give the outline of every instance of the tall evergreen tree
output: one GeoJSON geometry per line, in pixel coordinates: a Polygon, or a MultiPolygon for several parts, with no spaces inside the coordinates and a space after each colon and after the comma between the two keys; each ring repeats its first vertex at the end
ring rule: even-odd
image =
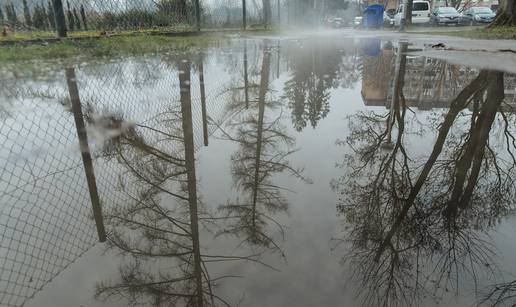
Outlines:
{"type": "Polygon", "coordinates": [[[23,0],[24,21],[27,27],[32,27],[33,23],[32,24],[32,19],[30,10],[26,0],[23,0]]]}

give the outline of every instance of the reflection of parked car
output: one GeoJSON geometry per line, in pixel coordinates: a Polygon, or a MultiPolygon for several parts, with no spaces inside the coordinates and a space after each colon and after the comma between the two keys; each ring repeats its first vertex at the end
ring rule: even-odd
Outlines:
{"type": "MultiPolygon", "coordinates": [[[[428,24],[430,20],[430,5],[428,1],[420,1],[416,0],[413,2],[412,17],[412,24],[428,24]]],[[[404,12],[403,5],[400,6],[395,16],[395,26],[400,26],[404,20],[404,12]]]]}
{"type": "Polygon", "coordinates": [[[484,24],[491,23],[494,19],[496,15],[490,8],[486,7],[473,7],[464,11],[459,20],[459,23],[463,25],[471,25],[484,24]]]}
{"type": "Polygon", "coordinates": [[[362,27],[363,21],[363,17],[359,16],[357,16],[356,18],[355,16],[354,23],[354,28],[358,28],[362,27]]]}
{"type": "Polygon", "coordinates": [[[327,26],[334,28],[341,28],[345,26],[345,25],[342,18],[336,17],[338,18],[329,18],[327,21],[327,26]]]}
{"type": "Polygon", "coordinates": [[[451,7],[440,7],[434,9],[430,17],[430,24],[435,25],[458,25],[460,15],[455,8],[451,7]]]}

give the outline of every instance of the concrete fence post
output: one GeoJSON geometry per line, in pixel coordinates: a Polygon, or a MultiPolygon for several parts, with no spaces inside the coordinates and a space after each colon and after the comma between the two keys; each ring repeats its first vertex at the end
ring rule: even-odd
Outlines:
{"type": "Polygon", "coordinates": [[[63,38],[67,36],[67,31],[65,18],[63,4],[62,5],[62,0],[52,0],[55,19],[56,30],[58,38],[63,38]]]}
{"type": "Polygon", "coordinates": [[[195,4],[196,24],[196,30],[199,31],[201,30],[201,11],[200,0],[195,0],[195,4]]]}

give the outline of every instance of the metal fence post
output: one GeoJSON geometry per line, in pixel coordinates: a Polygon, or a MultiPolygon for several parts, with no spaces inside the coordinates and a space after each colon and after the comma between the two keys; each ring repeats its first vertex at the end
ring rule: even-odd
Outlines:
{"type": "Polygon", "coordinates": [[[70,99],[78,136],[81,153],[89,191],[93,214],[96,225],[99,241],[104,243],[106,240],[106,234],[103,219],[101,206],[96,183],[92,159],[88,143],[87,135],[83,116],[78,88],[76,80],[76,77],[74,68],[66,68],[66,76],[70,99]]]}
{"type": "Polygon", "coordinates": [[[203,131],[204,145],[207,146],[209,145],[208,126],[208,120],[206,104],[206,95],[205,88],[204,71],[203,62],[204,58],[203,54],[199,54],[199,60],[198,64],[199,66],[199,78],[200,86],[201,104],[201,108],[203,127],[203,131]]]}
{"type": "Polygon", "coordinates": [[[187,176],[188,196],[188,200],[190,212],[190,224],[194,264],[193,262],[194,275],[196,282],[196,298],[192,298],[196,307],[204,307],[203,296],[202,260],[200,250],[198,205],[195,164],[195,155],[194,136],[192,123],[191,96],[191,62],[188,60],[184,62],[180,61],[179,68],[183,73],[179,73],[180,95],[181,109],[184,143],[185,157],[185,161],[187,176]]]}
{"type": "Polygon", "coordinates": [[[281,0],[277,0],[277,13],[278,23],[278,27],[281,27],[281,0]]]}
{"type": "Polygon", "coordinates": [[[247,16],[246,7],[246,0],[242,0],[242,4],[243,10],[242,15],[243,13],[243,29],[246,30],[247,24],[247,19],[246,21],[247,16]]]}
{"type": "Polygon", "coordinates": [[[199,31],[201,30],[201,15],[200,0],[195,0],[196,20],[196,30],[199,31]]]}
{"type": "Polygon", "coordinates": [[[63,38],[67,36],[66,22],[65,19],[64,10],[62,2],[62,0],[52,0],[54,12],[55,20],[56,31],[59,38],[63,38]]]}
{"type": "Polygon", "coordinates": [[[248,64],[247,45],[247,40],[245,40],[244,43],[244,87],[245,101],[246,109],[249,109],[249,100],[248,81],[248,64]]]}

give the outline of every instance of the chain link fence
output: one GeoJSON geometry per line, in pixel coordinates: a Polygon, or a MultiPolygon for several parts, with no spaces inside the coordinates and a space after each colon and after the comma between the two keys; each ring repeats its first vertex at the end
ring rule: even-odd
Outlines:
{"type": "Polygon", "coordinates": [[[278,0],[0,0],[0,24],[2,32],[1,40],[9,40],[26,38],[39,39],[68,36],[77,37],[105,35],[112,32],[119,33],[139,31],[168,33],[194,31],[202,29],[206,30],[223,28],[228,29],[257,28],[279,23],[280,19],[280,7],[287,7],[278,0]]]}

